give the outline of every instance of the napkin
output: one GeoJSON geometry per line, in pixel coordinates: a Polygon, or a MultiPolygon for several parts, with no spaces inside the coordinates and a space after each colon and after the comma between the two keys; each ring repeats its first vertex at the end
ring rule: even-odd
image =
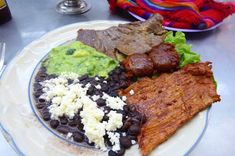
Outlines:
{"type": "Polygon", "coordinates": [[[153,14],[157,13],[161,14],[164,18],[163,25],[170,27],[188,29],[206,29],[212,27],[217,24],[223,21],[227,17],[235,12],[235,2],[217,2],[213,0],[108,0],[109,2],[111,11],[115,11],[119,9],[131,12],[145,19],[147,19],[153,15],[153,14]]]}

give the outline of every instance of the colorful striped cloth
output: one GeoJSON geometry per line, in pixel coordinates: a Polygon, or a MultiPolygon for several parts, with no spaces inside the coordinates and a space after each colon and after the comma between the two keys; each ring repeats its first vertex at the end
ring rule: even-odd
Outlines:
{"type": "Polygon", "coordinates": [[[163,25],[170,27],[188,29],[206,29],[211,27],[224,20],[228,16],[235,13],[235,2],[217,2],[213,0],[108,0],[110,5],[110,10],[114,11],[118,8],[124,10],[129,11],[145,19],[147,19],[153,15],[153,14],[157,13],[161,14],[164,18],[163,25]]]}

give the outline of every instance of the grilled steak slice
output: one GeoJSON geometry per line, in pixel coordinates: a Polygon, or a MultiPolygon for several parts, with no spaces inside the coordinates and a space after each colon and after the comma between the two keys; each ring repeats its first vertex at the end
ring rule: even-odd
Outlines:
{"type": "Polygon", "coordinates": [[[145,114],[147,118],[147,122],[142,126],[141,133],[138,138],[139,146],[141,150],[142,156],[146,156],[156,147],[166,140],[171,136],[181,127],[188,121],[192,119],[197,113],[203,110],[208,107],[214,102],[220,101],[220,96],[216,92],[216,85],[212,82],[213,74],[211,70],[211,66],[209,62],[204,63],[197,63],[188,65],[182,69],[170,74],[161,74],[158,78],[154,79],[144,78],[138,81],[130,86],[125,90],[121,91],[121,95],[125,95],[127,98],[127,103],[130,105],[134,105],[138,107],[138,111],[145,114]],[[134,90],[134,95],[130,95],[130,90],[134,90]]]}
{"type": "Polygon", "coordinates": [[[139,21],[126,24],[121,24],[118,26],[111,27],[107,29],[103,30],[94,30],[80,29],[78,32],[77,40],[82,42],[104,53],[113,58],[116,58],[116,50],[126,55],[129,55],[137,53],[144,53],[148,51],[153,47],[163,42],[165,31],[162,27],[162,17],[159,15],[155,15],[148,20],[144,22],[139,21]]]}

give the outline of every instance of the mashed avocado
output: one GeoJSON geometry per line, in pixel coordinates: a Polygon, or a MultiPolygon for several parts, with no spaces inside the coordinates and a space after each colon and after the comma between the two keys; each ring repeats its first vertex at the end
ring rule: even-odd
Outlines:
{"type": "Polygon", "coordinates": [[[43,66],[46,67],[48,75],[49,74],[54,74],[59,75],[66,72],[71,73],[71,72],[80,75],[88,74],[90,76],[95,76],[97,75],[103,77],[108,77],[108,73],[112,70],[119,65],[118,62],[109,57],[104,54],[97,51],[93,48],[82,43],[77,41],[65,46],[59,46],[53,49],[52,50],[49,54],[48,58],[43,62],[43,66]]]}

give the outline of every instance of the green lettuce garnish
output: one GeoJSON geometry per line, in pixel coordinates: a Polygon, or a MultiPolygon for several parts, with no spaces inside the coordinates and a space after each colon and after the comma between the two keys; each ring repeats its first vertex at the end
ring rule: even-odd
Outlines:
{"type": "MultiPolygon", "coordinates": [[[[175,36],[172,31],[168,31],[166,37],[164,41],[167,43],[170,43],[175,45],[177,53],[180,55],[180,68],[184,67],[185,65],[193,63],[200,62],[200,55],[196,53],[191,50],[192,46],[192,45],[186,43],[186,41],[185,34],[182,32],[177,32],[176,31],[175,36]]],[[[214,77],[214,75],[212,79],[213,81],[213,82],[216,86],[217,89],[217,83],[214,77]]]]}
{"type": "Polygon", "coordinates": [[[191,50],[192,46],[192,45],[186,43],[186,41],[185,34],[182,32],[177,32],[176,31],[175,36],[172,31],[169,31],[166,36],[165,40],[163,40],[167,43],[170,43],[175,45],[177,53],[180,55],[180,68],[184,67],[185,65],[193,63],[200,62],[200,55],[197,54],[191,50]]]}

